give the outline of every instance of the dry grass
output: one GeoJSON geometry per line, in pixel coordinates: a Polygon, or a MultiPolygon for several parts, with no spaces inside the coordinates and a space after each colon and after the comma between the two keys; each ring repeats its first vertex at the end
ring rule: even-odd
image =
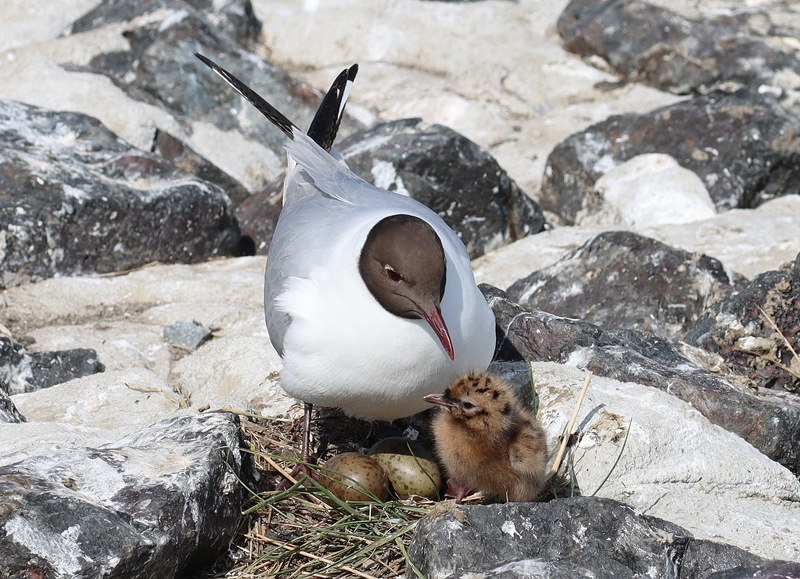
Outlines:
{"type": "MultiPolygon", "coordinates": [[[[250,438],[256,467],[261,477],[260,485],[267,489],[254,492],[246,506],[244,526],[235,546],[233,556],[235,563],[224,577],[255,578],[360,577],[365,579],[403,576],[406,570],[407,550],[416,522],[430,510],[434,503],[430,501],[343,502],[317,483],[302,476],[301,480],[284,491],[274,490],[274,481],[283,478],[298,462],[291,457],[300,444],[298,426],[290,421],[266,420],[242,420],[243,427],[250,438]]],[[[308,465],[321,476],[326,476],[324,467],[308,465]]]]}

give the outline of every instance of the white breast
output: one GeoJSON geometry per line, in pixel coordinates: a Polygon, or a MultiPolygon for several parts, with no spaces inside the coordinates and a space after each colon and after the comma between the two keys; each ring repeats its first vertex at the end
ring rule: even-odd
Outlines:
{"type": "Polygon", "coordinates": [[[491,360],[495,345],[494,316],[474,282],[468,260],[451,258],[447,243],[443,242],[448,255],[446,288],[442,304],[442,312],[454,346],[455,360],[451,360],[426,321],[400,318],[386,311],[367,289],[358,272],[358,257],[370,228],[385,215],[373,216],[349,238],[331,244],[331,262],[312,271],[307,279],[290,278],[277,300],[277,307],[291,315],[292,322],[284,338],[284,367],[280,384],[289,395],[316,405],[344,408],[348,414],[374,420],[391,420],[410,415],[430,406],[421,398],[427,394],[443,391],[455,378],[473,371],[484,371],[491,360]]]}

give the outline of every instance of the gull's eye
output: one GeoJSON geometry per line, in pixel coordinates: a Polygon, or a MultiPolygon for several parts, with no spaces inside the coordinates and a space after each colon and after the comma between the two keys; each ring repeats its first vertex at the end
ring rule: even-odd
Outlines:
{"type": "Polygon", "coordinates": [[[466,402],[463,402],[462,406],[465,410],[469,410],[474,408],[475,406],[474,404],[468,401],[464,401],[466,402]]]}
{"type": "Polygon", "coordinates": [[[404,279],[402,275],[387,264],[384,268],[387,275],[392,281],[398,282],[404,279]]]}

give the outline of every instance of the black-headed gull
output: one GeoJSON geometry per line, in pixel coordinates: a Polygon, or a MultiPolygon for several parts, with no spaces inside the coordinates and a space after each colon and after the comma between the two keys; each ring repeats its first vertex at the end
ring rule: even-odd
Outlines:
{"type": "MultiPolygon", "coordinates": [[[[202,56],[196,55],[286,134],[289,165],[284,185],[283,208],[271,242],[265,276],[265,315],[271,342],[284,361],[280,384],[288,394],[305,402],[307,425],[312,404],[341,408],[350,415],[372,420],[394,420],[429,408],[423,397],[430,392],[441,391],[458,376],[487,369],[496,345],[494,315],[476,285],[467,251],[457,234],[433,211],[407,196],[381,189],[352,173],[336,150],[331,149],[357,66],[342,71],[323,101],[307,135],[237,78],[202,56]]],[[[308,442],[305,438],[303,459],[308,459],[308,442]]]]}

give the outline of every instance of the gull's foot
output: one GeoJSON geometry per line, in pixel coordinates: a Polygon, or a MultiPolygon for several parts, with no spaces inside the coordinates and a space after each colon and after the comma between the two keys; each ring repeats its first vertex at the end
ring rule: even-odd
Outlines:
{"type": "MultiPolygon", "coordinates": [[[[291,472],[289,476],[297,482],[303,473],[309,478],[319,481],[319,475],[315,472],[305,465],[297,465],[291,472]]],[[[289,489],[294,484],[289,478],[283,478],[276,486],[276,490],[281,491],[289,489]]]]}

